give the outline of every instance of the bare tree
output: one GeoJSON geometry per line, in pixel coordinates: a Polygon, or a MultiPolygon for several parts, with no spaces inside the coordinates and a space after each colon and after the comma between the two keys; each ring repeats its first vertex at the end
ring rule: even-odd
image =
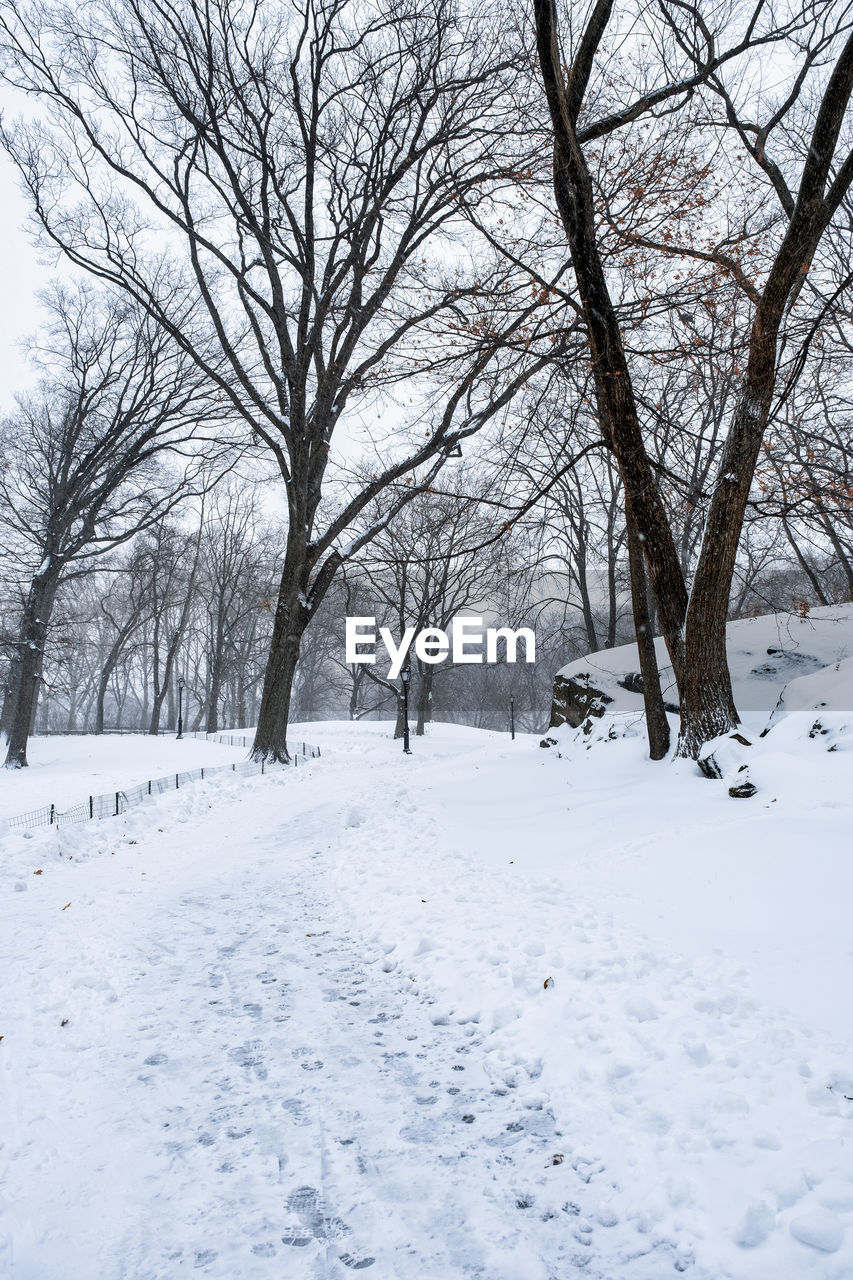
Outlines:
{"type": "Polygon", "coordinates": [[[463,10],[446,0],[404,6],[386,0],[243,4],[235,0],[137,0],[120,7],[103,0],[77,9],[53,2],[29,5],[3,0],[0,11],[6,78],[49,108],[42,118],[5,131],[5,143],[19,167],[45,235],[76,263],[128,291],[179,341],[273,453],[287,493],[288,529],[255,746],[258,757],[285,758],[289,701],[302,635],[338,569],[404,506],[415,490],[403,482],[415,473],[427,485],[458,441],[480,429],[554,351],[555,328],[530,295],[526,277],[498,255],[472,262],[458,238],[465,206],[487,200],[513,179],[526,117],[524,64],[498,6],[463,10]],[[416,378],[411,430],[397,426],[376,449],[376,467],[321,526],[317,524],[337,424],[373,411],[383,388],[416,378]],[[187,332],[172,303],[173,279],[185,271],[210,319],[223,367],[187,332]],[[174,260],[166,270],[143,252],[148,217],[171,232],[174,260]],[[379,523],[352,531],[360,515],[381,496],[379,523]]]}
{"type": "Polygon", "coordinates": [[[257,579],[255,571],[261,539],[257,498],[250,485],[231,477],[217,487],[210,497],[202,535],[199,578],[202,600],[207,683],[204,699],[206,706],[205,732],[214,733],[219,729],[221,707],[229,662],[232,658],[234,636],[242,627],[247,614],[257,609],[257,579]]]}
{"type": "Polygon", "coordinates": [[[0,522],[6,554],[15,555],[25,571],[19,627],[2,713],[2,728],[8,738],[6,767],[25,767],[27,740],[32,726],[50,617],[60,585],[89,572],[93,561],[160,518],[201,480],[205,469],[199,460],[178,453],[202,438],[203,427],[223,415],[209,399],[207,381],[161,329],[127,301],[83,288],[73,291],[56,290],[46,298],[53,319],[33,353],[44,375],[37,391],[20,399],[17,411],[3,424],[0,440],[0,522]]]}
{"type": "Polygon", "coordinates": [[[740,535],[763,437],[773,407],[780,328],[799,295],[818,247],[853,180],[853,153],[835,158],[853,85],[853,44],[846,7],[830,3],[794,12],[781,31],[761,4],[742,15],[741,29],[728,44],[712,27],[730,12],[704,13],[698,5],[660,6],[660,85],[649,88],[649,74],[638,97],[598,116],[589,85],[613,15],[613,0],[597,0],[579,36],[567,72],[559,49],[555,0],[534,0],[538,56],[554,135],[554,188],[582,301],[593,368],[598,416],[619,464],[625,488],[629,535],[634,524],[641,542],[661,622],[678,681],[681,700],[680,753],[697,757],[704,742],[738,723],[726,658],[725,626],[740,535]],[[603,265],[596,225],[595,193],[585,148],[653,111],[678,109],[703,84],[724,101],[727,124],[741,136],[782,209],[786,224],[760,284],[753,283],[722,249],[705,255],[740,276],[753,306],[747,359],[708,510],[692,588],[689,594],[672,529],[644,439],[623,336],[603,265]],[[798,63],[790,89],[757,126],[736,103],[736,95],[725,79],[728,66],[757,45],[777,42],[790,35],[789,51],[798,63]],[[794,137],[794,154],[783,154],[787,167],[799,166],[799,180],[791,187],[773,153],[772,134],[783,153],[794,137]],[[813,88],[814,77],[829,56],[836,58],[831,72],[813,88]],[[805,124],[795,118],[800,107],[812,118],[805,124]]]}

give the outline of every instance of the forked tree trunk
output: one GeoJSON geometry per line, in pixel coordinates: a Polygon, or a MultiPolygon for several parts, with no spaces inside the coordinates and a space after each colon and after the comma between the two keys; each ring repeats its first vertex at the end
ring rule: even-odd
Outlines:
{"type": "Polygon", "coordinates": [[[136,620],[132,620],[119,631],[106,659],[99,678],[96,698],[94,734],[102,734],[104,730],[105,706],[105,700],[110,681],[121,654],[136,624],[136,620]]]}
{"type": "Polygon", "coordinates": [[[593,185],[575,129],[595,56],[614,7],[606,0],[594,7],[566,78],[559,46],[554,0],[534,0],[538,56],[554,132],[554,189],[580,293],[591,355],[600,424],[617,460],[636,526],[644,538],[643,550],[662,627],[679,687],[682,714],[678,753],[696,758],[705,742],[738,724],[726,654],[726,622],[735,562],[746,506],[775,388],[777,341],[783,316],[807,274],[817,245],[853,181],[853,151],[832,171],[839,136],[853,88],[853,34],[849,34],[823,93],[786,233],[756,304],[743,389],[723,451],[689,601],[676,547],[645,448],[619,322],[609,291],[596,233],[593,185]]]}

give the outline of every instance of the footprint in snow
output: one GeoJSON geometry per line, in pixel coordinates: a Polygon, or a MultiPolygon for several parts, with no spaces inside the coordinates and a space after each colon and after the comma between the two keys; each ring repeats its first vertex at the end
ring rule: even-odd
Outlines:
{"type": "MultiPolygon", "coordinates": [[[[301,1220],[302,1228],[289,1231],[282,1236],[282,1242],[292,1247],[303,1248],[315,1241],[328,1241],[338,1239],[349,1232],[349,1227],[344,1221],[325,1211],[319,1194],[314,1187],[302,1186],[291,1192],[285,1206],[301,1220]]],[[[375,1260],[372,1256],[346,1252],[339,1255],[340,1260],[347,1268],[357,1270],[366,1269],[374,1264],[375,1260]]]]}

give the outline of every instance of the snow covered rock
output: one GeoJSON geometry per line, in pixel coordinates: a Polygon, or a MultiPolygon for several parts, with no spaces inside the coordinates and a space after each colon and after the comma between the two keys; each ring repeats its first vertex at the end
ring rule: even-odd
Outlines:
{"type": "Polygon", "coordinates": [[[853,745],[853,657],[839,660],[807,675],[800,676],[790,681],[783,689],[768,721],[765,734],[777,727],[784,718],[797,713],[814,712],[816,717],[810,721],[808,737],[823,739],[827,749],[836,750],[846,737],[849,741],[847,745],[853,745]]]}
{"type": "MultiPolygon", "coordinates": [[[[853,736],[853,603],[814,609],[805,615],[781,613],[733,621],[727,626],[727,647],[735,704],[748,725],[757,733],[771,714],[769,729],[791,712],[805,709],[847,711],[853,736]]],[[[555,675],[550,729],[568,725],[591,733],[597,721],[624,713],[643,714],[643,692],[636,644],[596,652],[567,664],[555,675]]],[[[655,643],[666,709],[678,713],[678,696],[673,672],[663,638],[657,637],[655,643]]]]}
{"type": "Polygon", "coordinates": [[[740,772],[745,764],[744,756],[746,750],[752,745],[749,739],[739,732],[725,734],[706,743],[699,755],[697,762],[701,770],[707,777],[717,779],[729,778],[740,772]]]}
{"type": "Polygon", "coordinates": [[[579,728],[587,721],[586,730],[591,729],[591,717],[601,718],[615,697],[598,686],[603,683],[587,671],[566,675],[558,674],[555,679],[549,728],[556,728],[566,723],[572,728],[579,728]]]}

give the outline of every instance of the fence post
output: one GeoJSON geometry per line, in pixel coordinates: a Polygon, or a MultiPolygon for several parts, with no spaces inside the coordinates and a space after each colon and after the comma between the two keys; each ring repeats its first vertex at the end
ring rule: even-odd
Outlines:
{"type": "Polygon", "coordinates": [[[261,764],[261,773],[263,776],[264,772],[264,760],[262,757],[261,764]]]}
{"type": "Polygon", "coordinates": [[[175,778],[176,776],[176,789],[179,789],[179,774],[176,773],[175,778]]]}
{"type": "Polygon", "coordinates": [[[201,771],[201,780],[204,780],[204,769],[202,766],[201,771]]]}
{"type": "Polygon", "coordinates": [[[54,825],[55,811],[55,805],[51,802],[50,809],[50,825],[54,825]]]}
{"type": "Polygon", "coordinates": [[[93,817],[93,796],[90,795],[89,800],[89,815],[90,821],[93,817]]]}
{"type": "Polygon", "coordinates": [[[152,793],[152,784],[151,780],[148,780],[147,788],[149,797],[152,793]]]}
{"type": "Polygon", "coordinates": [[[118,816],[120,811],[120,793],[118,790],[115,794],[115,816],[118,816]]]}
{"type": "Polygon", "coordinates": [[[236,772],[236,762],[234,763],[232,763],[232,771],[236,772]]]}

